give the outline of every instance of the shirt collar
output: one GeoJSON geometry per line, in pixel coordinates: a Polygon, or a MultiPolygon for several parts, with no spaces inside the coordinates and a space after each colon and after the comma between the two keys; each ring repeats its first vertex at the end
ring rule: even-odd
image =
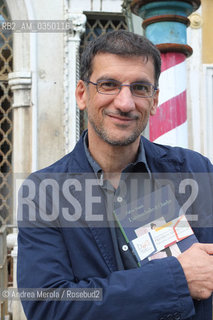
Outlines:
{"type": "MultiPolygon", "coordinates": [[[[136,161],[134,163],[130,163],[123,171],[124,172],[131,172],[135,170],[133,169],[137,166],[138,171],[144,172],[144,169],[150,176],[151,174],[146,158],[145,150],[143,144],[142,139],[140,139],[140,142],[138,154],[136,161]]],[[[96,174],[101,173],[102,173],[102,169],[99,165],[93,158],[88,148],[88,133],[87,131],[84,137],[84,147],[87,159],[93,170],[96,174]]]]}

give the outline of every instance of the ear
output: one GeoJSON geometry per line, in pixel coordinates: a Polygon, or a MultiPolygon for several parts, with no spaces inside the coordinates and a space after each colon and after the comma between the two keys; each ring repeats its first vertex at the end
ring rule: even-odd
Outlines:
{"type": "Polygon", "coordinates": [[[80,80],[79,81],[76,88],[75,94],[77,103],[80,110],[85,110],[86,108],[87,94],[88,94],[86,86],[84,82],[85,81],[80,80]]]}
{"type": "Polygon", "coordinates": [[[153,103],[152,107],[150,111],[150,115],[152,116],[155,115],[157,110],[159,98],[159,88],[155,93],[153,99],[153,103]]]}

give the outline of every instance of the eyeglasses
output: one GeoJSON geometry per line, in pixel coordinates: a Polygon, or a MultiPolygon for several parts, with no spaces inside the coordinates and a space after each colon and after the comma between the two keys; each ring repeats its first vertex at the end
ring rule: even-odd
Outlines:
{"type": "Polygon", "coordinates": [[[152,84],[144,82],[136,82],[129,84],[131,85],[126,84],[122,84],[118,81],[114,80],[98,80],[97,83],[87,80],[83,80],[86,82],[95,85],[98,93],[108,95],[114,95],[118,94],[121,90],[122,87],[129,87],[132,94],[134,96],[142,98],[149,98],[153,97],[154,93],[158,89],[152,85],[152,84]]]}

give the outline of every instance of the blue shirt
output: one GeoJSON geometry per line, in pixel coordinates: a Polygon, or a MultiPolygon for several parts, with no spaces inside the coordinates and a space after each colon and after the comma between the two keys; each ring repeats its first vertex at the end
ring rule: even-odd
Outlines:
{"type": "MultiPolygon", "coordinates": [[[[117,189],[113,187],[111,183],[104,179],[104,174],[102,169],[99,165],[93,158],[88,148],[88,134],[86,134],[84,140],[84,147],[88,162],[92,168],[97,177],[100,181],[100,187],[102,188],[106,198],[106,203],[107,211],[112,218],[113,219],[109,219],[109,225],[113,243],[115,256],[116,258],[118,270],[129,269],[138,267],[138,264],[130,248],[126,242],[120,229],[116,221],[114,221],[113,211],[122,205],[122,201],[127,198],[128,199],[129,190],[130,186],[129,181],[137,172],[137,178],[140,182],[141,178],[144,179],[144,174],[151,182],[151,173],[147,162],[144,148],[142,140],[140,140],[140,143],[136,161],[127,165],[124,169],[121,174],[120,183],[117,189]],[[142,175],[138,175],[140,172],[142,175]]],[[[140,193],[142,197],[146,194],[145,190],[143,187],[143,183],[140,183],[140,193]]],[[[149,192],[153,190],[149,188],[149,192]]],[[[134,194],[134,190],[132,193],[134,194]]]]}

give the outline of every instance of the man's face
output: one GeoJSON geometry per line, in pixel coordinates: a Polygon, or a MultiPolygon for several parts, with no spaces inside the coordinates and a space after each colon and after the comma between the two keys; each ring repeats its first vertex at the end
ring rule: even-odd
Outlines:
{"type": "MultiPolygon", "coordinates": [[[[80,80],[76,90],[76,97],[80,110],[87,110],[88,116],[88,127],[89,137],[94,135],[103,141],[113,145],[121,146],[128,145],[138,140],[141,133],[145,129],[150,115],[154,115],[156,111],[158,100],[158,90],[152,98],[144,98],[133,96],[129,87],[122,87],[121,91],[115,95],[107,95],[98,93],[94,84],[86,84],[80,80]]],[[[124,84],[130,84],[134,82],[147,82],[154,85],[154,66],[151,59],[147,61],[142,57],[124,57],[107,53],[101,53],[96,55],[93,61],[93,71],[89,80],[96,83],[99,80],[116,80],[124,84]]]]}

